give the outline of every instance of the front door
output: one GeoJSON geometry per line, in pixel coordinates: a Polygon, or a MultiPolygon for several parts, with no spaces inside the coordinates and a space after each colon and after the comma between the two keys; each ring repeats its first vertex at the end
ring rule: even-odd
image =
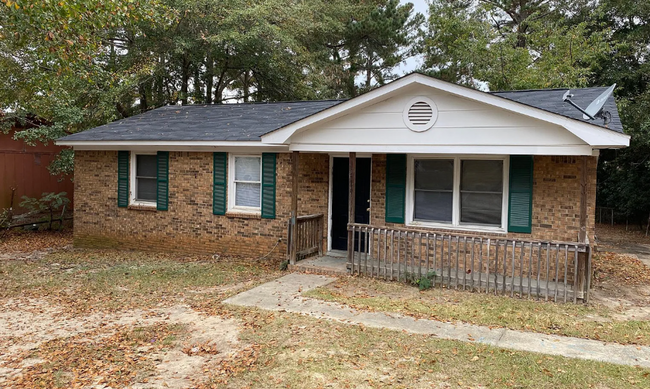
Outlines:
{"type": "MultiPolygon", "coordinates": [[[[347,231],[348,215],[349,175],[349,158],[343,158],[333,157],[332,178],[331,235],[331,246],[333,250],[347,250],[348,235],[347,231]]],[[[371,158],[357,158],[356,163],[356,185],[355,208],[355,223],[369,224],[370,219],[370,190],[371,158]]]]}

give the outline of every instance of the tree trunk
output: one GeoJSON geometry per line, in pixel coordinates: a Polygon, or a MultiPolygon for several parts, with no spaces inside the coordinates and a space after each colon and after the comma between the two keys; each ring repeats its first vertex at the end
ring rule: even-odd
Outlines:
{"type": "Polygon", "coordinates": [[[180,94],[181,100],[182,105],[187,105],[188,101],[188,90],[190,63],[189,59],[184,55],[182,66],[182,81],[180,94]]]}
{"type": "Polygon", "coordinates": [[[249,102],[250,93],[249,90],[250,74],[248,70],[246,70],[243,74],[242,80],[243,98],[243,102],[245,103],[249,102]]]}
{"type": "Polygon", "coordinates": [[[214,76],[214,61],[210,52],[207,53],[206,64],[205,87],[206,88],[205,93],[205,104],[212,104],[212,99],[214,76]]]}
{"type": "Polygon", "coordinates": [[[202,85],[200,75],[199,63],[195,66],[194,73],[194,80],[193,78],[194,91],[193,95],[195,100],[194,103],[203,103],[203,96],[202,85]]]}
{"type": "Polygon", "coordinates": [[[140,99],[140,113],[145,112],[148,108],[147,89],[144,83],[140,83],[138,87],[139,91],[140,99]]]}

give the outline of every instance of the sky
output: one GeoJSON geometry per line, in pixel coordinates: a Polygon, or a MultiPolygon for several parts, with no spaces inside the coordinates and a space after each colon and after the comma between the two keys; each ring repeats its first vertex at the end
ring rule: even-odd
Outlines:
{"type": "MultiPolygon", "coordinates": [[[[400,66],[398,71],[400,75],[406,74],[411,72],[418,68],[422,62],[420,55],[416,57],[412,57],[406,60],[405,63],[400,66]]],[[[428,18],[428,9],[427,0],[400,0],[400,3],[404,4],[409,2],[414,4],[414,12],[418,12],[423,14],[428,18]]]]}

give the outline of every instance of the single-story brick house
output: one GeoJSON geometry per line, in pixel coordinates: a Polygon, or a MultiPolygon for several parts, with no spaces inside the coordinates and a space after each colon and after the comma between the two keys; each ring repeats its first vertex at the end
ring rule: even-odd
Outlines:
{"type": "MultiPolygon", "coordinates": [[[[604,108],[612,116],[608,124],[583,119],[583,114],[561,99],[566,90],[538,90],[503,92],[483,92],[414,73],[350,100],[312,101],[195,106],[167,106],[59,139],[57,144],[75,148],[75,245],[85,247],[113,247],[240,255],[254,258],[266,255],[299,259],[303,253],[359,250],[359,231],[352,232],[352,226],[368,226],[381,235],[383,231],[417,231],[427,236],[455,236],[449,243],[452,251],[471,238],[535,243],[541,245],[567,241],[586,247],[593,241],[597,157],[600,149],[628,147],[613,97],[608,98],[604,108]]],[[[574,89],[574,102],[585,107],[606,88],[574,89]]]]}

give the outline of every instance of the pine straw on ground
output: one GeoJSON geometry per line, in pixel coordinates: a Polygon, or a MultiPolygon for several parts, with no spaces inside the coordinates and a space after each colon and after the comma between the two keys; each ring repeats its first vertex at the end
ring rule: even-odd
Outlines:
{"type": "Polygon", "coordinates": [[[607,243],[616,244],[636,243],[645,244],[650,244],[650,236],[645,236],[645,230],[641,229],[637,226],[628,226],[627,231],[625,225],[615,225],[613,226],[605,224],[596,224],[596,236],[598,241],[607,243]]]}
{"type": "Polygon", "coordinates": [[[634,256],[609,252],[603,252],[596,254],[593,258],[593,266],[594,282],[597,284],[606,281],[612,281],[628,285],[650,285],[650,268],[634,256]]]}
{"type": "Polygon", "coordinates": [[[67,229],[62,231],[34,231],[12,230],[8,231],[0,241],[0,253],[5,253],[18,252],[23,253],[46,250],[58,249],[72,244],[73,233],[71,229],[67,229]]]}

